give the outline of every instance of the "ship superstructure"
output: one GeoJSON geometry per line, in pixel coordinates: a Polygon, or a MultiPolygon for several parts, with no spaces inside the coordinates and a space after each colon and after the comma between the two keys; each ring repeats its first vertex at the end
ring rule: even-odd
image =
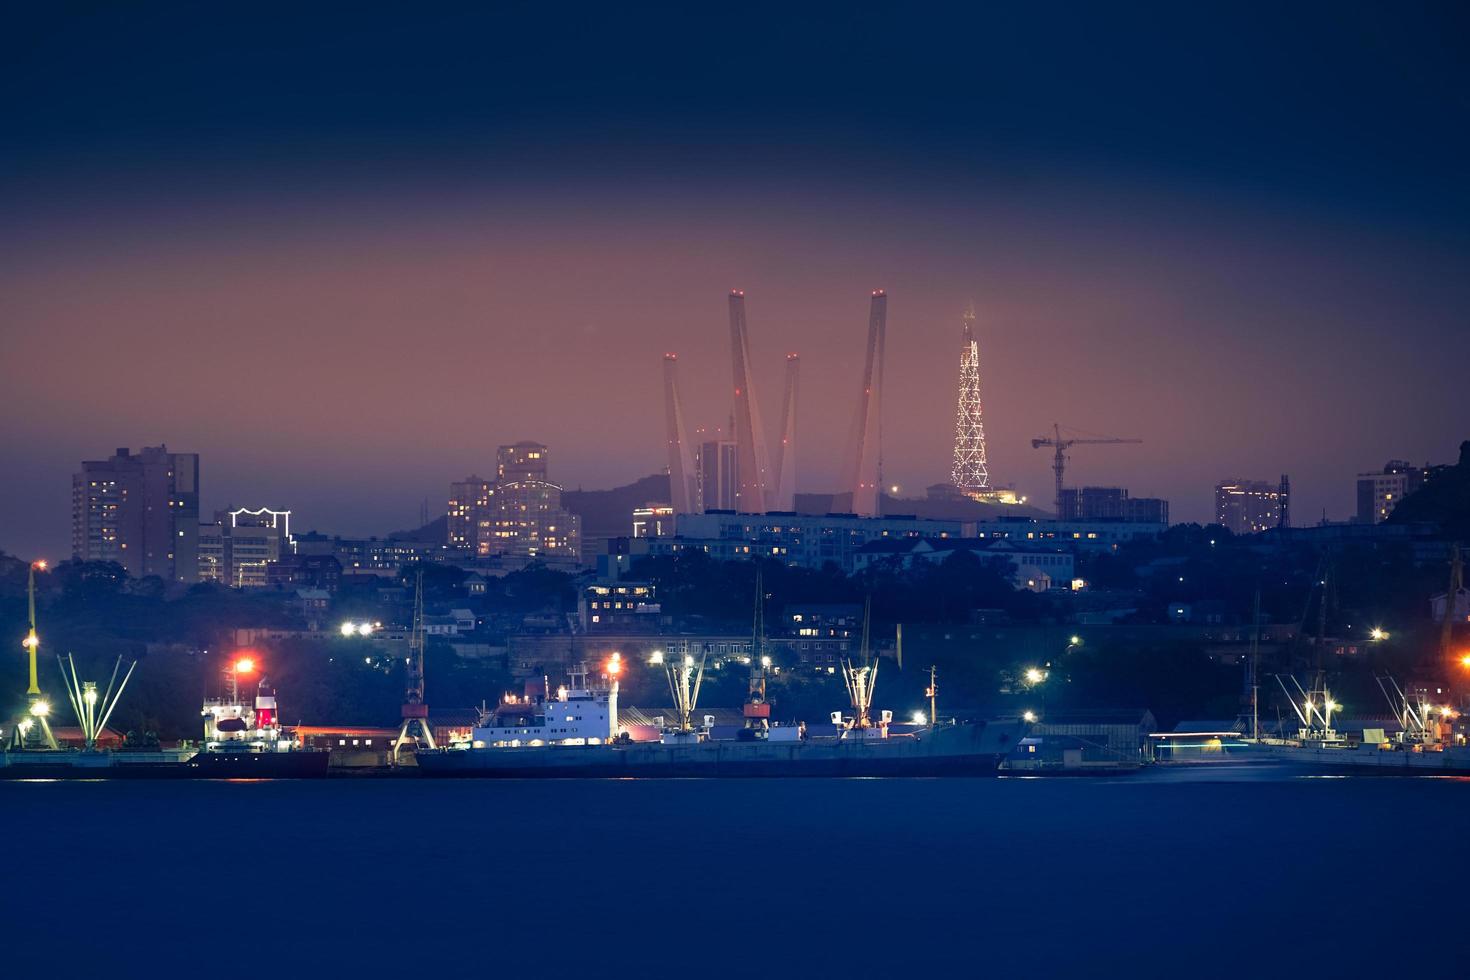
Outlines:
{"type": "Polygon", "coordinates": [[[617,704],[618,691],[617,676],[621,669],[621,658],[616,657],[606,665],[611,682],[596,689],[589,684],[587,664],[578,664],[569,671],[569,683],[550,692],[543,678],[541,694],[507,695],[493,709],[482,713],[479,723],[472,730],[471,747],[477,749],[552,745],[575,746],[604,744],[618,737],[617,704]]]}

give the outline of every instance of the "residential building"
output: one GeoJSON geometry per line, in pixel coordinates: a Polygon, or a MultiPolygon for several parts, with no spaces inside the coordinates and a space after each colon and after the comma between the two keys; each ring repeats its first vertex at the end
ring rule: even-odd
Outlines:
{"type": "Polygon", "coordinates": [[[478,515],[487,510],[493,482],[473,475],[451,484],[448,504],[447,527],[447,545],[452,552],[468,555],[476,553],[477,539],[478,515]]]}
{"type": "Polygon", "coordinates": [[[1222,480],[1215,486],[1215,518],[1217,523],[1237,535],[1253,534],[1287,525],[1289,510],[1289,482],[1284,474],[1278,485],[1263,481],[1239,480],[1222,480]]]}
{"type": "Polygon", "coordinates": [[[282,590],[291,589],[301,589],[334,593],[340,585],[342,570],[341,562],[332,554],[286,554],[265,568],[269,587],[282,590]]]}
{"type": "Polygon", "coordinates": [[[1061,520],[1068,521],[1120,520],[1134,522],[1168,524],[1168,502],[1158,498],[1131,498],[1127,489],[1118,487],[1063,488],[1061,500],[1062,509],[1061,520]]]}
{"type": "Polygon", "coordinates": [[[214,522],[199,524],[198,581],[212,581],[239,588],[262,588],[271,584],[267,571],[268,566],[294,551],[290,528],[290,511],[278,511],[267,508],[216,511],[214,522]]]}
{"type": "Polygon", "coordinates": [[[192,583],[198,580],[199,488],[199,456],[192,453],[173,453],[162,445],[140,449],[136,454],[120,447],[110,459],[83,462],[81,470],[73,476],[73,557],[80,560],[117,562],[133,577],[157,576],[168,582],[192,583]]]}
{"type": "Polygon", "coordinates": [[[1376,524],[1385,520],[1404,497],[1418,489],[1423,483],[1428,473],[1428,467],[1416,467],[1403,460],[1390,460],[1380,472],[1359,474],[1356,481],[1357,503],[1357,522],[1368,524],[1376,524]]]}
{"type": "Polygon", "coordinates": [[[651,582],[620,581],[595,582],[583,587],[579,597],[579,619],[584,632],[642,633],[655,631],[659,628],[662,617],[661,606],[657,600],[655,587],[651,582]]]}
{"type": "Polygon", "coordinates": [[[500,447],[497,453],[497,478],[492,483],[473,476],[450,484],[446,545],[452,553],[483,558],[509,557],[522,559],[579,561],[581,548],[580,518],[562,507],[562,487],[548,481],[549,451],[543,444],[525,441],[500,447]]]}

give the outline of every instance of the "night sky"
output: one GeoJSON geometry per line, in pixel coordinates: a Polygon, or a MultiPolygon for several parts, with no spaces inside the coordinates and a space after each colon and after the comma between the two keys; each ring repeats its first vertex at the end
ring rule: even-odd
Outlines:
{"type": "Polygon", "coordinates": [[[718,425],[728,410],[727,290],[746,289],[758,394],[773,437],[785,353],[804,358],[798,490],[832,490],[858,392],[869,291],[890,293],[885,433],[886,475],[910,492],[948,477],[961,310],[977,304],[992,478],[1050,501],[1049,457],[1028,444],[1052,422],[1145,440],[1144,445],[1076,449],[1069,482],[1118,485],[1171,499],[1175,520],[1208,520],[1218,477],[1293,478],[1297,522],[1351,514],[1353,475],[1393,457],[1451,462],[1470,427],[1465,399],[1470,55],[1464,5],[1019,5],[1007,10],[746,4],[645,9],[528,4],[452,13],[358,5],[34,5],[9,11],[0,49],[0,446],[7,464],[0,550],[66,557],[72,473],[80,460],[157,442],[202,454],[203,512],[228,504],[293,508],[297,528],[374,534],[415,524],[422,499],[438,514],[451,478],[492,471],[495,445],[530,437],[553,447],[553,477],[571,487],[610,487],[663,468],[661,354],[679,352],[691,422],[718,425]]]}

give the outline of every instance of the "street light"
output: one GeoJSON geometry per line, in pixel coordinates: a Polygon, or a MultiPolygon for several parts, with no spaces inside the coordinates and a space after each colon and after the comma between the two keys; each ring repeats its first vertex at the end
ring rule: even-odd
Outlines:
{"type": "Polygon", "coordinates": [[[1026,710],[1022,716],[1023,721],[1030,723],[1034,723],[1037,721],[1037,717],[1036,713],[1030,710],[1026,710]]]}
{"type": "Polygon", "coordinates": [[[1386,640],[1390,637],[1390,633],[1380,627],[1375,627],[1370,630],[1369,636],[1372,641],[1379,642],[1386,640]]]}
{"type": "Polygon", "coordinates": [[[1025,679],[1028,684],[1033,686],[1041,683],[1045,681],[1047,676],[1045,672],[1038,668],[1033,667],[1027,669],[1024,674],[1025,679]]]}

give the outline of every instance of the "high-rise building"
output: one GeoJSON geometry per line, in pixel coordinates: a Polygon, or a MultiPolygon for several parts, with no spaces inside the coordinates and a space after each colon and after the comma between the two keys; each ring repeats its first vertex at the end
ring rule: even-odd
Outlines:
{"type": "Polygon", "coordinates": [[[546,480],[549,470],[549,450],[545,445],[529,441],[522,441],[514,444],[501,446],[497,452],[497,479],[501,484],[523,480],[546,480]]]}
{"type": "Polygon", "coordinates": [[[1060,499],[1061,507],[1060,521],[1096,521],[1113,520],[1168,525],[1168,502],[1159,498],[1131,498],[1126,488],[1112,487],[1083,487],[1079,488],[1064,488],[1060,499]]]}
{"type": "Polygon", "coordinates": [[[580,560],[580,518],[562,509],[561,487],[548,481],[549,449],[543,444],[526,441],[499,447],[497,454],[497,479],[491,482],[472,477],[450,484],[447,543],[452,550],[481,557],[509,556],[514,557],[580,560]]]}
{"type": "Polygon", "coordinates": [[[713,510],[735,510],[739,483],[737,446],[733,440],[709,440],[700,444],[696,452],[695,466],[698,477],[698,511],[713,510]]]}
{"type": "Polygon", "coordinates": [[[1263,481],[1235,480],[1222,480],[1215,487],[1215,521],[1236,535],[1252,534],[1287,525],[1289,518],[1289,484],[1284,474],[1279,485],[1263,481]]]}
{"type": "Polygon", "coordinates": [[[473,475],[461,481],[451,483],[448,503],[447,526],[447,545],[451,551],[463,555],[476,553],[478,518],[488,507],[493,482],[473,475]]]}
{"type": "Polygon", "coordinates": [[[168,582],[192,583],[198,581],[199,489],[199,456],[193,453],[172,453],[163,445],[143,448],[136,455],[122,447],[108,460],[83,461],[81,470],[73,476],[73,556],[80,560],[118,562],[133,577],[157,576],[168,582]]]}
{"type": "Polygon", "coordinates": [[[980,389],[978,343],[975,330],[975,312],[972,305],[964,314],[954,451],[951,480],[956,489],[966,496],[982,497],[990,489],[980,389]]]}
{"type": "Polygon", "coordinates": [[[1403,460],[1390,460],[1381,472],[1359,474],[1356,481],[1357,505],[1357,519],[1358,523],[1375,524],[1384,521],[1404,497],[1418,489],[1423,483],[1428,471],[1428,467],[1416,467],[1403,460]]]}

